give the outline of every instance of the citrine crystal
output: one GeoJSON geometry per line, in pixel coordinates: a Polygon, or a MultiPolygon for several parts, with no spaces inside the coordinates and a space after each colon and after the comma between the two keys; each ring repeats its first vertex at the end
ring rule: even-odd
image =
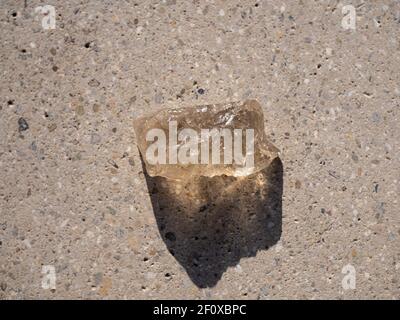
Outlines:
{"type": "Polygon", "coordinates": [[[278,150],[266,137],[264,127],[264,119],[262,109],[259,103],[254,100],[248,100],[244,102],[235,102],[224,104],[218,104],[202,105],[193,107],[164,109],[135,119],[134,126],[138,146],[149,176],[159,176],[175,180],[186,180],[202,176],[211,177],[224,175],[238,177],[248,176],[265,168],[278,156],[278,150]]]}

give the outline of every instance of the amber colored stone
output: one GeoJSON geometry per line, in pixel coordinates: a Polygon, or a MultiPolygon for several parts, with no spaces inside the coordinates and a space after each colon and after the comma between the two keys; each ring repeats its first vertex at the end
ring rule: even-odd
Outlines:
{"type": "MultiPolygon", "coordinates": [[[[137,140],[137,144],[146,168],[147,173],[151,176],[160,176],[175,180],[182,180],[191,179],[202,176],[211,177],[224,175],[238,177],[251,175],[264,169],[277,157],[279,151],[266,137],[265,133],[263,112],[259,103],[254,100],[248,100],[244,102],[236,102],[221,104],[202,105],[193,107],[163,109],[137,118],[134,122],[134,128],[137,140]],[[222,137],[219,145],[220,163],[205,163],[201,161],[202,139],[201,133],[203,129],[218,130],[227,129],[231,130],[242,129],[243,133],[243,142],[242,147],[243,161],[225,162],[224,152],[230,145],[222,137]],[[199,151],[194,155],[195,163],[172,162],[173,158],[170,153],[174,145],[169,139],[170,133],[170,123],[176,123],[178,133],[187,128],[192,129],[198,134],[198,140],[192,140],[192,145],[199,151]],[[166,163],[150,163],[146,156],[146,152],[153,141],[147,141],[146,136],[151,129],[161,129],[166,134],[166,163]],[[247,140],[245,134],[246,129],[252,129],[254,137],[254,151],[246,153],[247,140]],[[250,158],[253,159],[251,167],[244,165],[250,158]]],[[[185,144],[178,140],[176,146],[176,152],[179,154],[185,144]]],[[[211,148],[212,144],[210,139],[209,148],[209,160],[213,153],[211,148]]],[[[236,144],[231,146],[234,150],[236,144]]]]}

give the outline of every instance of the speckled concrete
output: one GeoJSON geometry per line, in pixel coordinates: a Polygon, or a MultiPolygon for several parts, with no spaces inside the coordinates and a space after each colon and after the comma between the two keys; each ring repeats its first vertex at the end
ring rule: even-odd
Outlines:
{"type": "Polygon", "coordinates": [[[253,298],[258,299],[297,298],[317,299],[324,298],[400,298],[400,220],[399,216],[400,172],[399,150],[400,144],[400,1],[394,1],[280,1],[122,1],[47,1],[56,8],[56,29],[44,30],[35,9],[42,1],[2,0],[0,4],[1,69],[0,94],[0,298],[89,298],[253,298]],[[253,256],[243,257],[237,265],[228,267],[217,283],[205,288],[197,286],[168,249],[158,229],[131,124],[138,114],[164,106],[180,106],[241,100],[256,98],[264,108],[268,136],[283,152],[282,231],[278,242],[253,256]],[[344,30],[341,24],[343,4],[353,4],[357,11],[356,30],[344,30]],[[343,272],[349,265],[355,268],[355,288],[343,286],[343,272]],[[42,271],[55,267],[56,286],[46,286],[42,271]]]}

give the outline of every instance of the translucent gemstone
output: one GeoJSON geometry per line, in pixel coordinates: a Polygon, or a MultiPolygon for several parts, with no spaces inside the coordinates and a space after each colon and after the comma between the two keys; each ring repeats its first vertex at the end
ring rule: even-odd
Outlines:
{"type": "Polygon", "coordinates": [[[250,175],[260,171],[267,167],[278,155],[279,150],[266,138],[263,112],[259,103],[253,99],[247,101],[222,104],[201,105],[193,107],[164,109],[138,118],[134,121],[134,126],[138,147],[149,176],[159,176],[175,180],[183,180],[201,177],[228,176],[241,177],[250,175]]]}

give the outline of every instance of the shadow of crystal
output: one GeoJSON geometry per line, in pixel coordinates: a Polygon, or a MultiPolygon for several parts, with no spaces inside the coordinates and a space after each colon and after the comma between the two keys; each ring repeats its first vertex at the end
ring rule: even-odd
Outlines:
{"type": "Polygon", "coordinates": [[[239,178],[225,176],[211,177],[201,177],[185,183],[175,181],[160,177],[151,177],[147,175],[144,164],[142,163],[155,216],[160,233],[169,251],[183,267],[195,285],[201,288],[212,287],[216,285],[228,267],[237,265],[241,258],[255,256],[259,250],[266,250],[275,244],[280,238],[282,230],[282,209],[283,167],[280,159],[276,158],[267,168],[250,176],[239,178]]]}

